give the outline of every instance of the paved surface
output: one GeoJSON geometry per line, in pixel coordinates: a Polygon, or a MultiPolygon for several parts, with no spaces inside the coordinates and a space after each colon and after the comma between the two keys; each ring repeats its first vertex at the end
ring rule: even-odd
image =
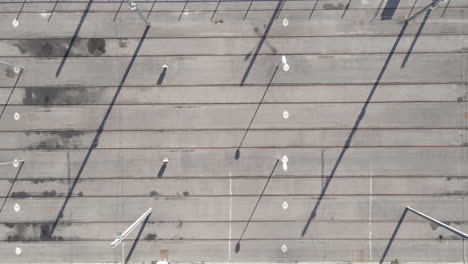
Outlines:
{"type": "Polygon", "coordinates": [[[154,213],[125,240],[125,253],[129,262],[155,261],[167,256],[171,262],[373,262],[398,260],[404,262],[463,262],[466,249],[461,238],[409,213],[395,234],[395,228],[406,206],[410,206],[463,231],[468,231],[465,204],[468,166],[467,109],[467,3],[461,0],[450,0],[406,25],[403,20],[429,4],[429,0],[388,0],[236,1],[138,1],[138,6],[153,24],[150,28],[121,1],[59,1],[15,0],[0,2],[0,61],[25,67],[17,73],[11,65],[0,63],[0,104],[6,105],[0,120],[0,161],[25,160],[17,169],[10,164],[0,166],[0,263],[88,263],[121,261],[121,247],[109,248],[116,232],[122,231],[151,206],[154,213]],[[286,55],[291,70],[276,69],[281,55],[286,55]],[[277,159],[288,155],[287,172],[277,159]],[[15,28],[11,22],[18,16],[19,25],[15,28]],[[170,68],[162,72],[163,63],[170,68]],[[290,118],[282,118],[286,110],[290,118]]]}

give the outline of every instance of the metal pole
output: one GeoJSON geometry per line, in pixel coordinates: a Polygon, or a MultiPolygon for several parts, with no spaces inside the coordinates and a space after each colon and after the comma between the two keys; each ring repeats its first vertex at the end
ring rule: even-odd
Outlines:
{"type": "Polygon", "coordinates": [[[419,216],[444,228],[460,236],[464,239],[468,238],[468,235],[460,231],[441,222],[435,219],[416,210],[410,207],[407,207],[405,208],[419,216]]]}
{"type": "Polygon", "coordinates": [[[146,18],[138,8],[136,4],[136,3],[133,2],[133,0],[127,0],[127,1],[129,5],[131,10],[136,12],[147,25],[149,26],[151,25],[146,18]]]}
{"type": "Polygon", "coordinates": [[[150,208],[142,215],[130,226],[117,238],[109,245],[113,248],[114,248],[125,239],[128,234],[136,228],[146,217],[152,213],[152,208],[150,208]]]}
{"type": "Polygon", "coordinates": [[[411,22],[409,21],[413,20],[427,10],[430,9],[437,7],[438,4],[443,1],[444,2],[446,2],[446,0],[434,0],[432,3],[425,7],[415,14],[406,20],[406,22],[411,22]]]}

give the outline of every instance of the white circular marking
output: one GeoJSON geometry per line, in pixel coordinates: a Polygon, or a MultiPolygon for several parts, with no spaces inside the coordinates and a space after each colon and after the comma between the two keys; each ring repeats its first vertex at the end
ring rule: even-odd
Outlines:
{"type": "Polygon", "coordinates": [[[20,118],[20,114],[17,112],[15,112],[13,118],[14,116],[14,120],[18,121],[20,118]]]}
{"type": "Polygon", "coordinates": [[[283,209],[286,210],[288,209],[288,205],[287,201],[283,201],[282,206],[283,209]]]}
{"type": "Polygon", "coordinates": [[[285,253],[286,253],[288,249],[286,245],[284,243],[281,248],[282,252],[285,253]]]}
{"type": "Polygon", "coordinates": [[[16,255],[20,255],[22,252],[21,248],[20,247],[16,247],[15,251],[16,255]]]}
{"type": "Polygon", "coordinates": [[[16,27],[14,28],[18,27],[19,23],[19,21],[15,18],[12,22],[13,27],[16,27]]]}
{"type": "Polygon", "coordinates": [[[289,118],[289,114],[288,111],[285,110],[283,113],[283,117],[284,119],[288,119],[289,118]]]}
{"type": "Polygon", "coordinates": [[[285,155],[284,155],[281,160],[283,163],[287,163],[288,161],[288,157],[285,155]]]}
{"type": "Polygon", "coordinates": [[[15,212],[19,212],[21,208],[19,204],[16,203],[14,206],[14,210],[15,212]]]}
{"type": "Polygon", "coordinates": [[[15,159],[14,158],[12,165],[13,163],[13,165],[16,169],[18,167],[20,163],[19,160],[15,159]]]}
{"type": "Polygon", "coordinates": [[[20,71],[21,70],[20,67],[15,66],[13,69],[16,74],[18,74],[20,71]]]}
{"type": "Polygon", "coordinates": [[[284,27],[288,26],[289,22],[287,18],[284,18],[283,21],[283,26],[286,26],[284,27]]]}
{"type": "Polygon", "coordinates": [[[40,13],[40,16],[44,18],[46,18],[52,14],[50,13],[40,13]]]}
{"type": "Polygon", "coordinates": [[[284,64],[283,66],[283,70],[287,72],[289,69],[289,65],[288,64],[284,64]]]}

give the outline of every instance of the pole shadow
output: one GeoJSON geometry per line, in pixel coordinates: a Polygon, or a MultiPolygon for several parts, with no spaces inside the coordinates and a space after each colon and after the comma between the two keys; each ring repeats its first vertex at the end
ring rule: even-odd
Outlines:
{"type": "Polygon", "coordinates": [[[315,4],[313,8],[310,13],[309,17],[307,18],[310,20],[315,10],[317,5],[320,0],[316,0],[315,4]]]}
{"type": "Polygon", "coordinates": [[[150,26],[146,26],[145,30],[133,55],[121,80],[118,87],[108,108],[101,123],[96,132],[96,134],[89,149],[88,150],[86,155],[68,192],[59,212],[56,217],[55,221],[49,235],[52,236],[53,233],[60,220],[63,216],[63,213],[68,203],[72,196],[74,189],[75,188],[94,149],[98,146],[100,137],[104,130],[104,128],[108,118],[110,115],[118,97],[131,69],[145,39],[149,30],[150,26]]]}
{"type": "Polygon", "coordinates": [[[250,72],[252,67],[255,62],[259,52],[263,45],[271,28],[273,23],[284,0],[278,0],[278,3],[272,15],[261,39],[259,42],[250,62],[242,78],[241,83],[240,85],[243,86],[250,72]]]}
{"type": "Polygon", "coordinates": [[[88,13],[93,2],[93,0],[89,0],[87,5],[76,29],[72,38],[71,39],[66,51],[58,68],[55,75],[57,78],[60,74],[65,63],[71,52],[71,50],[77,38],[79,33],[88,13]]]}
{"type": "Polygon", "coordinates": [[[312,220],[316,217],[317,211],[319,207],[336,172],[347,150],[350,146],[354,135],[358,129],[361,121],[362,121],[366,113],[368,105],[370,102],[389,64],[400,41],[408,25],[409,24],[405,22],[402,27],[398,36],[380,71],[376,80],[354,124],[350,133],[347,138],[343,147],[329,175],[317,201],[313,208],[301,234],[301,237],[304,237],[307,231],[312,220]]]}
{"type": "Polygon", "coordinates": [[[16,182],[22,168],[25,161],[21,161],[23,162],[20,162],[20,165],[18,169],[8,192],[7,195],[6,195],[1,207],[0,208],[0,213],[1,213],[8,199],[12,189],[13,189],[13,187],[16,182]]]}
{"type": "Polygon", "coordinates": [[[427,21],[429,16],[431,13],[431,9],[428,9],[420,26],[412,42],[408,51],[407,52],[401,65],[400,68],[404,68],[411,54],[420,35],[427,21]]]}
{"type": "Polygon", "coordinates": [[[392,244],[399,230],[408,211],[408,210],[409,209],[405,208],[394,230],[390,239],[379,262],[379,264],[383,264],[383,262],[385,259],[392,244]]]}
{"type": "Polygon", "coordinates": [[[166,75],[167,69],[168,68],[163,68],[162,72],[161,72],[159,77],[157,81],[157,85],[161,85],[163,82],[166,75]]]}
{"type": "Polygon", "coordinates": [[[160,168],[157,174],[157,177],[162,177],[167,167],[167,163],[165,161],[162,166],[160,168]]]}
{"type": "Polygon", "coordinates": [[[451,2],[451,0],[448,0],[448,1],[441,15],[442,18],[444,16],[447,9],[451,2]]]}
{"type": "Polygon", "coordinates": [[[1,119],[6,109],[14,91],[17,86],[17,85],[22,74],[24,69],[22,68],[20,68],[20,71],[18,76],[14,84],[10,93],[0,114],[0,119],[1,119]]]}
{"type": "Polygon", "coordinates": [[[260,107],[261,106],[266,95],[277,72],[279,67],[279,64],[278,64],[275,69],[273,74],[270,80],[256,109],[246,130],[245,131],[241,141],[235,153],[235,160],[238,160],[240,157],[240,149],[253,122],[260,107]]]}
{"type": "Polygon", "coordinates": [[[350,6],[352,0],[349,0],[349,1],[345,7],[343,13],[341,17],[342,20],[348,10],[350,6]]]}
{"type": "Polygon", "coordinates": [[[51,18],[54,13],[59,0],[56,0],[51,12],[48,19],[48,22],[50,22],[51,18]]]}
{"type": "Polygon", "coordinates": [[[381,14],[381,20],[391,20],[398,7],[400,0],[388,0],[381,14]]]}
{"type": "Polygon", "coordinates": [[[279,160],[280,159],[276,159],[276,161],[272,170],[268,178],[260,195],[252,212],[249,218],[237,243],[236,242],[235,253],[238,254],[236,253],[240,252],[240,243],[254,214],[257,208],[260,201],[263,196],[266,189],[278,164],[279,160]]]}
{"type": "Polygon", "coordinates": [[[179,16],[178,20],[179,22],[182,16],[185,11],[187,4],[188,6],[189,0],[186,0],[185,4],[179,16]]]}
{"type": "Polygon", "coordinates": [[[146,18],[146,19],[150,19],[149,18],[152,12],[156,2],[158,1],[156,0],[154,0],[152,5],[150,9],[146,18]]]}
{"type": "Polygon", "coordinates": [[[210,21],[213,21],[213,19],[217,11],[222,0],[219,0],[215,9],[211,17],[210,21]]]}
{"type": "Polygon", "coordinates": [[[139,231],[139,232],[136,237],[128,254],[127,253],[127,257],[125,259],[125,263],[128,263],[138,243],[146,225],[148,222],[150,215],[151,217],[151,212],[145,219],[143,223],[142,222],[142,226],[139,231]]]}
{"type": "Polygon", "coordinates": [[[123,3],[124,1],[125,0],[121,0],[121,1],[117,10],[114,16],[113,21],[114,23],[116,19],[118,14],[119,14],[120,11],[123,3]]]}

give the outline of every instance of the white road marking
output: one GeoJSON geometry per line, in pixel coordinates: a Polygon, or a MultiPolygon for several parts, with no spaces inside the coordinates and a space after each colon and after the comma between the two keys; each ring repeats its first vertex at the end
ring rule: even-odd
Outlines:
{"type": "Polygon", "coordinates": [[[372,172],[372,164],[371,167],[370,173],[369,190],[369,260],[372,261],[372,172]]]}
{"type": "Polygon", "coordinates": [[[229,232],[228,253],[229,251],[228,260],[231,261],[231,247],[232,229],[232,181],[231,164],[229,167],[229,193],[230,197],[229,208],[229,232]]]}

